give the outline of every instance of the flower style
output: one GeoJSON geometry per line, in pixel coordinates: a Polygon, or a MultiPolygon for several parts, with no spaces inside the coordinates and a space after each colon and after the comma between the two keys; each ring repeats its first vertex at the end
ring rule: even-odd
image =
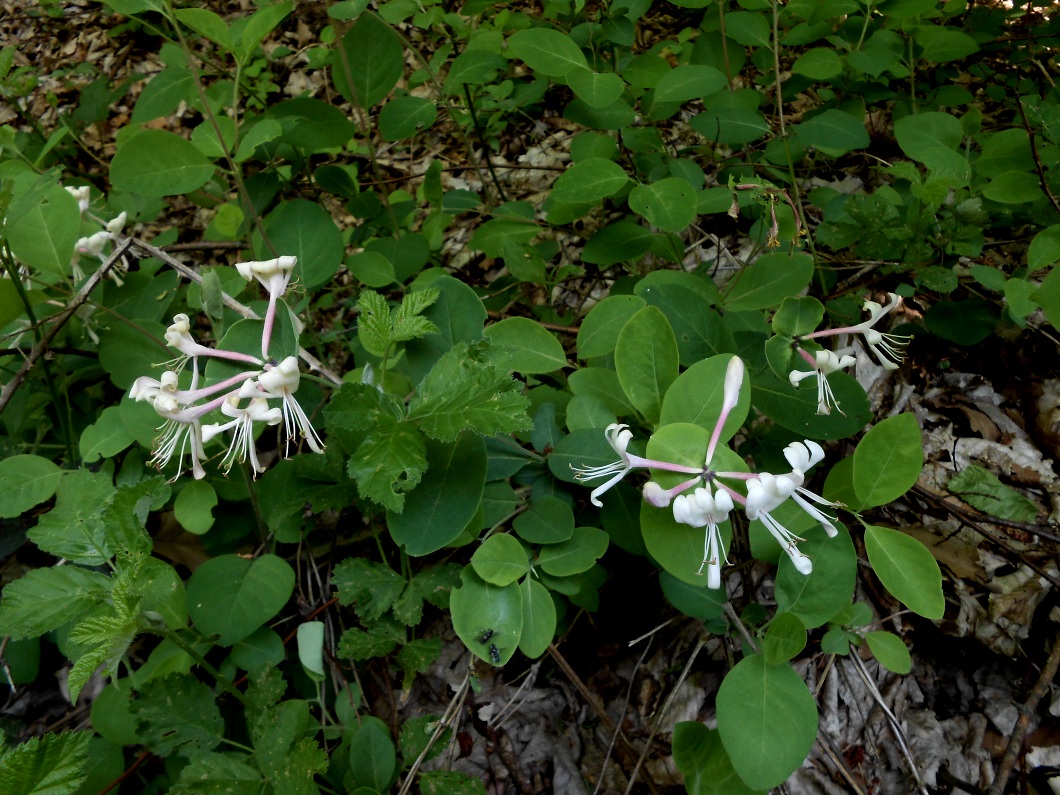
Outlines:
{"type": "Polygon", "coordinates": [[[804,379],[815,374],[817,379],[818,400],[817,415],[829,415],[833,407],[842,414],[841,410],[826,376],[832,373],[855,364],[856,359],[848,354],[840,355],[830,350],[820,349],[812,358],[805,350],[800,348],[798,352],[809,362],[814,369],[808,371],[794,370],[789,374],[789,381],[792,386],[797,386],[804,379]]]}
{"type": "Polygon", "coordinates": [[[203,442],[207,443],[220,433],[229,430],[233,431],[231,444],[223,459],[225,471],[229,471],[236,460],[242,462],[249,461],[254,473],[264,472],[264,468],[258,460],[253,434],[253,422],[262,422],[269,426],[278,424],[283,420],[280,408],[270,408],[266,399],[259,397],[251,397],[246,408],[240,408],[239,403],[249,390],[242,388],[238,391],[229,394],[220,407],[222,414],[231,418],[229,422],[206,425],[202,429],[203,442]]]}
{"type": "Polygon", "coordinates": [[[263,397],[280,399],[282,403],[282,411],[288,444],[295,435],[295,425],[314,453],[322,453],[324,448],[307,415],[294,397],[294,393],[298,388],[300,380],[300,372],[297,359],[291,355],[274,367],[267,365],[265,371],[256,379],[263,392],[263,397]]]}
{"type": "Polygon", "coordinates": [[[591,492],[590,499],[593,505],[602,507],[599,497],[620,481],[634,468],[653,468],[683,473],[701,475],[703,471],[699,468],[644,458],[627,452],[627,448],[633,436],[627,425],[612,423],[605,430],[605,436],[612,449],[619,455],[619,461],[600,466],[572,468],[575,473],[575,479],[582,482],[612,475],[609,480],[591,492]]]}

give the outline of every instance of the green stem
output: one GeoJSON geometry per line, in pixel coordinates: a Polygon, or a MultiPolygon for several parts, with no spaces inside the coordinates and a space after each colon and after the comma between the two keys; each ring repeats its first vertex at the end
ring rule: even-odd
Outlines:
{"type": "MultiPolygon", "coordinates": [[[[40,357],[44,377],[52,402],[63,439],[69,466],[77,465],[78,459],[71,434],[72,416],[69,400],[60,399],[49,364],[47,355],[40,357]]],[[[2,258],[4,268],[14,286],[28,318],[37,344],[41,343],[40,325],[35,315],[24,286],[15,266],[9,249],[5,244],[2,258]]]]}
{"type": "Polygon", "coordinates": [[[202,656],[198,651],[177,633],[168,629],[154,629],[155,633],[171,641],[192,658],[199,665],[210,674],[223,689],[237,699],[244,707],[248,706],[246,696],[240,691],[202,656]]]}

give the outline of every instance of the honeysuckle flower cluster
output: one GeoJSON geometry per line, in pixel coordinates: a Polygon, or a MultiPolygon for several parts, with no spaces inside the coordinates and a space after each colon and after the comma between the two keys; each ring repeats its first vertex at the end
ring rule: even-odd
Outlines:
{"type": "Polygon", "coordinates": [[[295,396],[301,375],[297,358],[291,355],[279,362],[270,361],[268,354],[278,304],[289,284],[297,257],[286,256],[267,261],[240,263],[235,267],[246,280],[258,280],[269,293],[269,307],[263,324],[261,356],[208,347],[197,342],[192,335],[190,318],[185,314],[177,314],[165,334],[166,343],[178,353],[160,379],[144,376],[136,379],[129,392],[133,399],[150,403],[165,422],[160,426],[151,463],[161,470],[176,457],[179,477],[187,455],[193,477],[199,479],[206,475],[202,463],[208,459],[204,446],[225,432],[231,433],[231,442],[221,461],[226,473],[236,461],[249,463],[255,475],[264,469],[259,460],[254,440],[255,427],[284,425],[288,450],[291,441],[300,436],[314,453],[323,453],[324,446],[295,396]],[[200,387],[200,359],[221,359],[246,369],[216,384],[200,387]],[[190,371],[190,386],[186,390],[179,387],[180,375],[186,366],[190,371]],[[227,420],[203,424],[204,417],[218,410],[227,420]]]}
{"type": "Polygon", "coordinates": [[[888,370],[896,370],[904,357],[904,349],[910,340],[909,336],[882,332],[875,328],[877,323],[901,304],[901,297],[894,293],[888,293],[889,302],[885,305],[869,300],[865,301],[863,309],[871,314],[863,323],[852,326],[817,331],[795,338],[795,352],[810,366],[810,370],[792,370],[788,377],[792,386],[798,386],[801,381],[811,376],[816,376],[818,392],[818,415],[827,415],[834,408],[842,412],[827,380],[829,374],[853,365],[856,361],[849,348],[838,351],[821,349],[812,354],[798,343],[838,335],[860,335],[864,343],[882,367],[888,370]]]}
{"type": "MultiPolygon", "coordinates": [[[[89,256],[104,262],[107,258],[106,251],[108,244],[113,243],[124,228],[127,218],[127,213],[123,211],[116,217],[105,224],[102,230],[78,239],[75,244],[71,265],[72,276],[76,282],[85,277],[80,265],[80,257],[89,256]]],[[[90,204],[90,189],[88,185],[76,187],[66,186],[65,190],[77,200],[80,213],[83,217],[90,204]]],[[[121,275],[113,268],[108,275],[120,286],[122,282],[121,275]]],[[[128,268],[123,258],[122,265],[122,272],[126,272],[128,268]]]]}
{"type": "Polygon", "coordinates": [[[633,435],[625,425],[611,424],[605,431],[606,438],[619,457],[618,461],[604,466],[575,468],[575,478],[581,482],[611,476],[606,482],[592,490],[590,498],[594,505],[602,507],[599,497],[637,467],[686,474],[692,476],[668,490],[652,480],[645,484],[641,494],[649,504],[659,508],[671,507],[676,522],[705,530],[703,557],[698,573],[706,572],[708,588],[720,589],[725,548],[720,526],[737,507],[742,508],[748,520],[760,520],[788,555],[799,572],[810,574],[813,562],[797,548],[801,538],[788,530],[773,516],[773,512],[789,499],[819,523],[830,538],[837,534],[836,519],[818,507],[834,508],[839,506],[805,489],[806,472],[825,458],[823,448],[813,440],[791,443],[782,451],[792,471],[780,474],[717,471],[711,465],[725,423],[737,403],[743,382],[744,366],[741,358],[734,356],[727,365],[721,409],[708,444],[704,465],[699,467],[640,457],[627,452],[633,435]],[[735,488],[742,481],[745,494],[735,488]]]}

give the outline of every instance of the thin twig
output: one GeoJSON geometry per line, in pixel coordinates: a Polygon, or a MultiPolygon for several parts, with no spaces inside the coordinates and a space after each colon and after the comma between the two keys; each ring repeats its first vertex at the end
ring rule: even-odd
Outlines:
{"type": "Polygon", "coordinates": [[[898,719],[886,704],[882,696],[857,653],[852,652],[848,657],[858,672],[873,698],[884,714],[898,743],[900,749],[907,762],[916,785],[916,789],[923,795],[929,795],[921,778],[907,743],[904,731],[898,719]]]}
{"type": "Polygon", "coordinates": [[[37,342],[20,368],[0,393],[0,412],[2,412],[12,398],[15,392],[24,381],[33,366],[47,350],[50,342],[79,307],[85,303],[91,293],[113,266],[130,248],[132,240],[127,238],[116,245],[113,252],[87,280],[67,306],[56,316],[54,321],[37,342]]]}
{"type": "MultiPolygon", "coordinates": [[[[161,249],[151,245],[138,238],[129,238],[135,247],[158,259],[187,278],[201,285],[203,281],[202,276],[192,269],[171,256],[161,249]]],[[[317,372],[337,386],[343,383],[341,378],[323,365],[319,360],[304,348],[299,347],[299,357],[309,366],[310,370],[317,372]]],[[[221,296],[223,304],[246,319],[261,319],[254,311],[222,291],[221,296]]]]}
{"type": "Polygon", "coordinates": [[[1027,699],[1019,708],[1019,715],[1010,735],[1008,744],[998,766],[996,774],[987,795],[1002,795],[1022,748],[1031,717],[1036,710],[1039,703],[1051,686],[1060,664],[1060,636],[1055,641],[1040,675],[1027,699]]]}
{"type": "Polygon", "coordinates": [[[468,671],[455,694],[449,703],[443,716],[437,721],[434,731],[425,746],[412,765],[397,795],[406,795],[409,791],[412,784],[416,779],[416,774],[433,746],[441,736],[448,724],[455,718],[464,702],[470,683],[471,670],[469,665],[468,671]]]}

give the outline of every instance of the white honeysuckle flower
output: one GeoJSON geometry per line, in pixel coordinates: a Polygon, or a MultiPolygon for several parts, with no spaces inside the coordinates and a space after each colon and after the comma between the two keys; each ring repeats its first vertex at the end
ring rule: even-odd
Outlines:
{"type": "Polygon", "coordinates": [[[792,467],[793,471],[803,475],[808,469],[824,460],[825,454],[820,444],[812,440],[806,440],[802,442],[793,442],[788,444],[783,451],[785,458],[792,467]]]}
{"type": "Polygon", "coordinates": [[[113,237],[109,231],[99,231],[90,236],[79,238],[75,244],[75,252],[79,255],[90,255],[100,259],[105,259],[104,250],[107,244],[111,241],[113,237]]]}
{"type": "Polygon", "coordinates": [[[242,277],[248,281],[255,279],[268,291],[269,302],[265,317],[262,338],[262,358],[267,360],[269,356],[268,351],[274,323],[277,303],[288,287],[294,269],[298,261],[296,256],[281,256],[271,260],[239,263],[235,266],[242,277]]]}
{"type": "Polygon", "coordinates": [[[716,493],[712,493],[709,487],[699,487],[692,494],[675,497],[673,503],[673,512],[675,521],[695,527],[705,527],[703,560],[697,573],[701,574],[705,566],[707,570],[707,587],[714,589],[720,588],[721,583],[721,567],[724,556],[724,544],[719,525],[727,519],[734,506],[732,498],[726,489],[719,488],[716,493]]]}
{"type": "Polygon", "coordinates": [[[297,357],[289,356],[274,367],[266,366],[266,370],[257,379],[257,383],[262,389],[265,397],[282,400],[282,410],[288,443],[299,431],[313,452],[323,453],[324,447],[308,417],[294,396],[300,381],[300,372],[297,357]]]}
{"type": "Polygon", "coordinates": [[[889,370],[895,370],[904,358],[904,349],[912,337],[877,331],[874,327],[883,318],[901,305],[902,298],[895,293],[888,293],[888,303],[884,305],[868,299],[864,302],[863,309],[871,314],[869,318],[861,323],[853,326],[819,331],[802,336],[799,340],[807,340],[842,334],[861,334],[870,350],[881,366],[889,370]]]}
{"type": "Polygon", "coordinates": [[[765,472],[747,481],[747,502],[745,508],[748,519],[761,521],[774,537],[800,573],[809,574],[812,570],[812,561],[798,550],[797,544],[804,539],[790,532],[771,516],[770,511],[776,508],[794,492],[795,486],[791,479],[783,476],[778,477],[765,472]]]}
{"type": "Polygon", "coordinates": [[[821,349],[816,352],[814,359],[814,369],[809,371],[793,370],[789,375],[789,382],[796,388],[803,379],[815,375],[817,380],[818,401],[817,414],[822,415],[830,414],[833,407],[842,412],[827,379],[828,375],[839,370],[850,366],[856,363],[856,359],[848,354],[840,355],[830,350],[821,349]]]}
{"type": "Polygon", "coordinates": [[[282,421],[281,411],[277,408],[270,408],[264,398],[252,398],[244,409],[239,407],[240,397],[236,392],[228,395],[220,407],[223,414],[231,418],[229,422],[209,424],[202,427],[202,440],[205,445],[217,435],[228,430],[232,430],[232,440],[222,462],[226,472],[230,471],[235,461],[249,462],[255,474],[264,471],[258,459],[253,436],[253,423],[258,422],[268,425],[275,425],[282,421]]]}
{"type": "Polygon", "coordinates": [[[111,235],[112,238],[123,230],[125,224],[127,219],[127,211],[122,211],[119,215],[106,224],[106,232],[111,235]]]}
{"type": "Polygon", "coordinates": [[[163,425],[158,428],[159,434],[155,441],[155,450],[149,463],[159,470],[165,469],[176,453],[178,467],[177,472],[169,482],[176,480],[182,472],[185,453],[190,454],[192,473],[195,479],[201,479],[206,475],[201,463],[206,460],[201,426],[197,417],[190,416],[188,411],[170,394],[159,392],[153,399],[145,398],[151,402],[159,416],[166,420],[163,425]]]}
{"type": "Polygon", "coordinates": [[[575,473],[575,479],[582,482],[608,476],[612,476],[609,480],[591,492],[590,499],[593,505],[602,507],[599,497],[620,481],[634,468],[653,468],[689,474],[702,474],[699,468],[644,458],[627,452],[627,448],[633,436],[627,425],[614,423],[605,428],[605,437],[612,448],[619,456],[619,460],[610,464],[592,467],[571,467],[575,473]]]}
{"type": "Polygon", "coordinates": [[[72,195],[77,200],[79,211],[82,215],[87,210],[90,204],[90,186],[86,185],[77,187],[64,186],[66,191],[72,195]]]}
{"type": "Polygon", "coordinates": [[[654,481],[647,482],[641,491],[645,500],[656,507],[668,507],[676,496],[687,490],[699,482],[701,475],[697,474],[696,476],[669,489],[665,489],[659,484],[654,481]]]}
{"type": "Polygon", "coordinates": [[[136,401],[147,401],[153,403],[160,393],[168,393],[171,397],[175,397],[178,390],[177,380],[179,376],[173,371],[165,371],[160,380],[144,376],[138,377],[134,382],[129,391],[129,396],[136,401]]]}

